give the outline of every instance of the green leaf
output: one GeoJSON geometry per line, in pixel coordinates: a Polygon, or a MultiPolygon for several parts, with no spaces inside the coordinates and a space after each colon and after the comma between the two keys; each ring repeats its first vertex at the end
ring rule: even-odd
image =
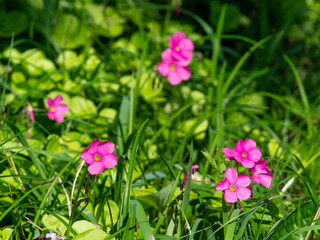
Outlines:
{"type": "Polygon", "coordinates": [[[14,229],[8,228],[3,229],[1,232],[0,230],[0,235],[3,239],[4,240],[9,240],[12,234],[13,230],[14,229]]]}
{"type": "Polygon", "coordinates": [[[64,49],[66,48],[71,49],[76,48],[83,45],[87,39],[88,34],[85,29],[85,25],[81,22],[78,19],[75,15],[59,12],[56,17],[56,24],[52,29],[51,37],[59,47],[64,49]]]}
{"type": "Polygon", "coordinates": [[[82,233],[91,229],[96,229],[96,226],[92,223],[88,221],[84,220],[82,220],[75,222],[72,226],[72,227],[78,234],[82,233]]]}
{"type": "Polygon", "coordinates": [[[137,223],[138,224],[144,239],[152,239],[153,235],[153,234],[152,230],[144,210],[141,204],[136,200],[132,200],[131,199],[130,204],[134,204],[136,207],[135,206],[136,214],[135,212],[137,223]]]}
{"type": "MultiPolygon", "coordinates": [[[[45,228],[51,229],[55,231],[60,231],[58,232],[63,233],[67,230],[67,226],[54,216],[53,215],[45,214],[42,218],[42,223],[47,227],[45,228]]],[[[67,223],[69,222],[68,219],[62,216],[58,216],[60,217],[67,223]]]]}
{"type": "Polygon", "coordinates": [[[85,231],[73,238],[73,240],[86,240],[90,239],[99,240],[104,240],[107,236],[107,235],[103,230],[99,229],[92,229],[85,231]]]}
{"type": "Polygon", "coordinates": [[[16,35],[20,34],[28,28],[28,19],[25,13],[18,11],[13,11],[9,12],[5,11],[1,11],[0,14],[0,37],[11,37],[13,33],[16,35]]]}
{"type": "Polygon", "coordinates": [[[70,111],[77,116],[84,119],[91,118],[93,114],[94,116],[96,113],[96,108],[95,104],[91,100],[78,96],[72,98],[69,107],[70,111]]]}
{"type": "MultiPolygon", "coordinates": [[[[119,210],[118,206],[115,202],[111,200],[106,200],[108,201],[104,202],[103,208],[100,214],[100,217],[98,221],[100,225],[101,224],[107,226],[111,226],[111,225],[116,223],[118,219],[119,214],[119,210]],[[109,209],[110,206],[110,211],[109,209]],[[111,219],[112,217],[112,221],[111,219]]],[[[97,204],[97,205],[95,208],[95,217],[97,214],[97,212],[99,208],[99,204],[97,204]]]]}

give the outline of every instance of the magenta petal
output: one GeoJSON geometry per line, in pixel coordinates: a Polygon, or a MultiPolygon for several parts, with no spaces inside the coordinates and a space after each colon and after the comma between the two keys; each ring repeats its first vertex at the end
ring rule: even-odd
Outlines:
{"type": "Polygon", "coordinates": [[[102,157],[102,161],[103,163],[106,168],[114,168],[117,163],[117,158],[116,154],[112,153],[108,153],[110,154],[107,154],[102,157]]]}
{"type": "Polygon", "coordinates": [[[267,188],[269,188],[271,184],[272,180],[272,176],[270,175],[265,174],[261,174],[260,176],[259,174],[260,179],[260,183],[267,188]]]}
{"type": "Polygon", "coordinates": [[[94,154],[98,153],[97,152],[97,148],[99,141],[98,139],[95,139],[90,145],[87,149],[89,153],[94,154]]]}
{"type": "Polygon", "coordinates": [[[184,38],[186,39],[181,40],[178,45],[179,47],[180,48],[184,50],[186,50],[190,52],[194,49],[194,45],[190,39],[188,38],[184,38]]]}
{"type": "Polygon", "coordinates": [[[172,56],[172,51],[169,49],[167,49],[163,51],[161,55],[162,60],[167,62],[171,62],[173,61],[172,56]]]}
{"type": "Polygon", "coordinates": [[[48,118],[51,120],[54,120],[55,119],[55,115],[54,112],[50,111],[48,111],[47,116],[48,114],[48,118]]]}
{"type": "Polygon", "coordinates": [[[230,190],[226,190],[224,194],[225,201],[229,203],[233,203],[237,202],[237,196],[236,192],[234,192],[230,190]]]}
{"type": "Polygon", "coordinates": [[[242,139],[240,139],[236,144],[235,150],[239,153],[242,154],[242,153],[244,149],[243,150],[243,145],[244,143],[242,139]]]}
{"type": "Polygon", "coordinates": [[[229,190],[230,185],[229,181],[225,178],[224,179],[223,178],[217,186],[216,185],[216,190],[223,191],[227,190],[228,188],[229,190]]]}
{"type": "Polygon", "coordinates": [[[233,156],[237,162],[242,163],[243,157],[242,159],[241,153],[240,153],[236,151],[235,151],[233,156]]]}
{"type": "Polygon", "coordinates": [[[180,188],[181,192],[182,191],[187,182],[189,174],[189,171],[187,171],[185,176],[183,180],[183,182],[180,188]]]}
{"type": "Polygon", "coordinates": [[[235,149],[233,149],[223,148],[222,151],[225,155],[226,153],[226,158],[228,158],[228,159],[232,157],[234,157],[234,153],[235,149]]]}
{"type": "Polygon", "coordinates": [[[62,103],[63,98],[60,94],[58,95],[57,95],[53,101],[53,105],[58,105],[61,101],[62,103]]]}
{"type": "Polygon", "coordinates": [[[181,54],[183,57],[184,58],[190,61],[193,56],[193,53],[190,51],[183,51],[181,54]]]}
{"type": "Polygon", "coordinates": [[[252,160],[256,162],[258,162],[261,158],[261,154],[262,156],[260,149],[257,148],[252,150],[248,153],[248,157],[252,160]]]}
{"type": "Polygon", "coordinates": [[[109,141],[103,141],[98,144],[97,149],[98,153],[102,155],[106,154],[113,153],[113,152],[115,148],[115,144],[109,141]]]}
{"type": "Polygon", "coordinates": [[[166,62],[162,61],[158,66],[157,69],[161,75],[166,76],[169,74],[170,68],[168,64],[166,62]]]}
{"type": "Polygon", "coordinates": [[[54,115],[55,115],[55,120],[60,123],[63,122],[64,118],[63,114],[59,112],[56,111],[54,115]]]}
{"type": "Polygon", "coordinates": [[[191,74],[190,69],[187,67],[178,67],[177,70],[177,72],[179,76],[182,80],[188,80],[190,78],[191,74]]]}
{"type": "Polygon", "coordinates": [[[257,183],[260,184],[261,183],[260,178],[261,177],[254,175],[252,172],[252,180],[257,183]]]}
{"type": "Polygon", "coordinates": [[[179,42],[185,38],[186,38],[185,34],[182,32],[177,32],[172,36],[170,37],[169,42],[169,46],[170,48],[174,48],[179,42]]]}
{"type": "Polygon", "coordinates": [[[198,170],[199,166],[197,165],[193,165],[192,168],[192,173],[193,175],[196,171],[197,168],[198,170]]]}
{"type": "Polygon", "coordinates": [[[237,179],[235,183],[235,184],[237,188],[240,187],[246,187],[250,185],[251,181],[250,177],[246,174],[241,174],[237,179]]]}
{"type": "Polygon", "coordinates": [[[256,148],[256,144],[255,141],[254,141],[251,139],[246,139],[244,142],[243,147],[245,152],[251,151],[252,150],[256,148]]]}
{"type": "Polygon", "coordinates": [[[59,104],[59,105],[55,107],[55,111],[58,111],[64,113],[68,113],[69,111],[68,106],[65,104],[59,104]]]}
{"type": "Polygon", "coordinates": [[[87,152],[87,149],[85,150],[81,153],[80,158],[81,158],[86,162],[89,164],[91,164],[94,160],[94,159],[93,155],[87,152]]]}
{"type": "Polygon", "coordinates": [[[224,174],[225,176],[228,180],[230,184],[234,184],[236,181],[238,177],[238,173],[236,169],[232,168],[228,168],[228,170],[227,168],[224,174]]]}
{"type": "Polygon", "coordinates": [[[102,161],[93,161],[91,165],[88,168],[89,173],[93,175],[95,175],[101,173],[105,168],[105,167],[102,161]]]}
{"type": "Polygon", "coordinates": [[[51,105],[53,105],[53,100],[49,97],[46,102],[47,102],[48,107],[49,107],[50,109],[51,105]]]}
{"type": "Polygon", "coordinates": [[[243,166],[243,167],[251,169],[251,168],[255,167],[255,162],[250,159],[243,159],[243,161],[241,162],[243,166]]]}
{"type": "Polygon", "coordinates": [[[248,200],[246,199],[250,198],[251,194],[251,189],[245,188],[238,188],[236,192],[237,197],[242,200],[248,200]]]}
{"type": "Polygon", "coordinates": [[[169,83],[172,85],[176,85],[180,84],[182,80],[181,79],[177,73],[175,72],[170,72],[168,75],[169,83]]]}

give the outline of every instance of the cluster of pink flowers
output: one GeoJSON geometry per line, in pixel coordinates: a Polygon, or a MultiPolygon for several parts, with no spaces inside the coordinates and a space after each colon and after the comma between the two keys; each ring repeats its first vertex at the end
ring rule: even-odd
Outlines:
{"type": "MultiPolygon", "coordinates": [[[[251,139],[247,139],[244,141],[240,140],[236,143],[236,147],[231,149],[225,148],[222,151],[228,159],[237,161],[243,165],[243,167],[247,168],[251,170],[252,180],[257,183],[262,185],[267,188],[269,188],[271,184],[273,175],[271,170],[267,166],[268,162],[260,159],[262,155],[260,149],[256,148],[256,143],[251,139]]],[[[241,174],[239,177],[237,170],[233,168],[228,168],[225,172],[225,178],[217,185],[216,189],[224,192],[224,197],[226,202],[232,203],[237,202],[237,199],[243,200],[247,200],[252,194],[252,190],[246,187],[250,186],[251,181],[250,177],[246,174],[241,174]]]]}
{"type": "Polygon", "coordinates": [[[191,40],[185,36],[184,32],[177,32],[172,36],[170,37],[169,42],[169,48],[163,51],[161,56],[162,60],[158,66],[158,70],[161,75],[167,76],[171,85],[176,85],[180,84],[183,80],[185,81],[189,79],[191,75],[191,72],[188,66],[193,55],[193,52],[194,46],[191,40]]]}

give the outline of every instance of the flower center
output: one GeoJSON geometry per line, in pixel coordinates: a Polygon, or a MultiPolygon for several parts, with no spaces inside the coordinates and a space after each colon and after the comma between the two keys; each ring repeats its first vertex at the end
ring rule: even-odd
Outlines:
{"type": "Polygon", "coordinates": [[[244,152],[240,155],[245,158],[246,156],[247,158],[247,154],[244,152]]]}
{"type": "Polygon", "coordinates": [[[176,67],[173,63],[171,66],[170,64],[170,69],[173,71],[177,70],[176,69],[176,67]]]}
{"type": "Polygon", "coordinates": [[[177,45],[174,49],[176,50],[174,51],[179,51],[180,50],[178,46],[177,45]]]}
{"type": "Polygon", "coordinates": [[[50,106],[49,110],[52,111],[54,111],[54,107],[52,106],[50,106]]]}
{"type": "Polygon", "coordinates": [[[235,190],[236,192],[236,187],[233,185],[231,185],[230,188],[230,190],[234,192],[235,190]]]}
{"type": "Polygon", "coordinates": [[[99,154],[95,154],[94,157],[95,161],[100,161],[101,160],[101,156],[99,154]]]}

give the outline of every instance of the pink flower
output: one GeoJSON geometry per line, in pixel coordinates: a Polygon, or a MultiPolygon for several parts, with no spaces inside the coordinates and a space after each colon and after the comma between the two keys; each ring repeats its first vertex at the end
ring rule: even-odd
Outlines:
{"type": "Polygon", "coordinates": [[[32,122],[36,121],[35,120],[33,112],[33,109],[31,105],[29,104],[28,103],[27,110],[27,111],[32,122]]]}
{"type": "MultiPolygon", "coordinates": [[[[180,190],[182,191],[184,187],[187,182],[189,174],[189,171],[187,171],[182,184],[180,190]]],[[[196,169],[200,168],[199,167],[198,165],[194,165],[192,168],[192,178],[195,173],[196,169]]]]}
{"type": "Polygon", "coordinates": [[[257,162],[261,159],[261,153],[260,149],[256,148],[256,143],[251,139],[247,139],[245,141],[241,140],[240,140],[236,143],[236,147],[232,149],[225,148],[221,151],[226,154],[226,158],[227,158],[231,160],[235,160],[242,164],[245,168],[253,168],[257,162]]]}
{"type": "Polygon", "coordinates": [[[162,53],[162,61],[158,66],[158,71],[164,76],[168,76],[169,82],[172,85],[177,85],[181,83],[181,81],[185,80],[185,81],[189,79],[191,75],[190,69],[185,66],[189,63],[185,62],[179,62],[172,58],[171,51],[172,50],[168,49],[162,53]]]}
{"type": "Polygon", "coordinates": [[[217,185],[216,190],[223,191],[224,191],[224,197],[226,202],[231,203],[237,202],[238,199],[243,200],[247,200],[251,195],[251,189],[245,188],[249,186],[251,182],[250,177],[246,174],[241,174],[239,177],[237,170],[233,168],[229,168],[224,172],[225,178],[221,180],[221,182],[217,185]]]}
{"type": "Polygon", "coordinates": [[[95,175],[101,173],[106,168],[114,168],[117,163],[117,157],[113,152],[115,148],[115,146],[112,142],[108,141],[104,141],[100,142],[98,141],[100,140],[96,139],[90,144],[90,146],[82,152],[80,156],[83,160],[89,164],[88,170],[90,174],[95,175]]]}
{"type": "Polygon", "coordinates": [[[51,120],[55,120],[58,122],[63,122],[64,118],[63,113],[68,113],[69,111],[68,106],[65,104],[63,104],[61,103],[63,99],[61,95],[57,95],[54,100],[49,97],[47,100],[47,104],[49,109],[48,112],[48,118],[51,120]]]}
{"type": "Polygon", "coordinates": [[[257,183],[260,184],[261,184],[267,188],[269,188],[271,184],[273,176],[272,171],[268,168],[267,167],[268,162],[266,161],[261,160],[256,163],[255,167],[251,169],[252,176],[252,180],[257,183]]]}
{"type": "Polygon", "coordinates": [[[174,59],[178,61],[182,61],[188,64],[193,55],[192,51],[194,48],[194,46],[192,42],[189,38],[187,38],[183,32],[177,32],[172,36],[170,37],[169,42],[169,46],[171,50],[171,54],[173,58],[174,59]]]}

